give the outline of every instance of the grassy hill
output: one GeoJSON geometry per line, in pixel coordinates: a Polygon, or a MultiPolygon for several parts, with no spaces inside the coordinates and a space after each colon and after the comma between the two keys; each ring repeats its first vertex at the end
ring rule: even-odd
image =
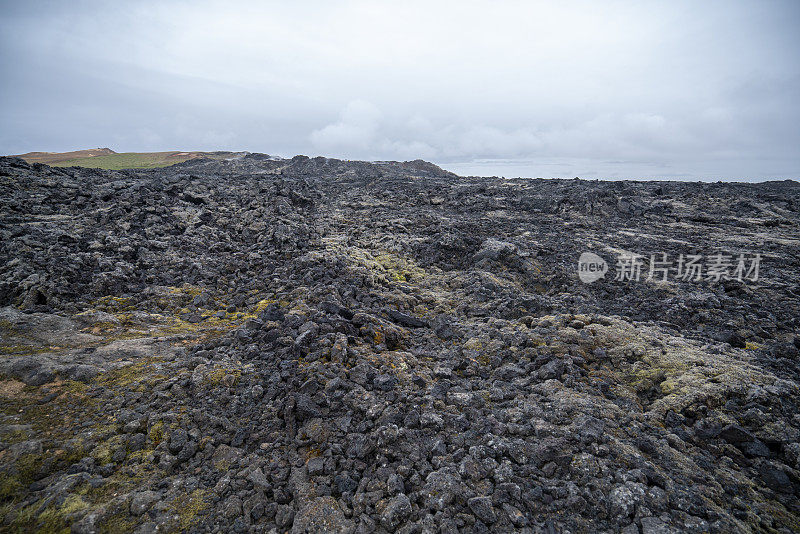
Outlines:
{"type": "Polygon", "coordinates": [[[43,163],[56,167],[67,167],[74,166],[114,170],[125,169],[165,167],[191,159],[203,157],[215,159],[221,159],[236,155],[232,152],[169,151],[163,152],[135,153],[118,153],[108,148],[97,148],[84,150],[60,153],[48,152],[31,152],[17,156],[31,163],[43,163]]]}
{"type": "Polygon", "coordinates": [[[50,165],[69,160],[89,158],[116,154],[117,153],[109,148],[97,148],[65,152],[31,152],[24,154],[16,155],[30,163],[42,163],[50,165]]]}

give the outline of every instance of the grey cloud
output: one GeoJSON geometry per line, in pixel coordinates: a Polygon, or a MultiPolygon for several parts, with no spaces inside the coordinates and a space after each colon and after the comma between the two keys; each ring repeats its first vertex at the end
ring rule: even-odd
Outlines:
{"type": "Polygon", "coordinates": [[[399,5],[363,1],[290,3],[227,2],[142,2],[125,6],[96,2],[20,2],[7,5],[0,22],[0,110],[4,118],[0,134],[0,153],[107,146],[123,151],[182,149],[241,149],[284,155],[303,154],[375,159],[429,159],[454,170],[499,175],[764,179],[800,177],[800,60],[800,5],[792,1],[692,2],[599,4],[595,2],[410,2],[399,5]]]}

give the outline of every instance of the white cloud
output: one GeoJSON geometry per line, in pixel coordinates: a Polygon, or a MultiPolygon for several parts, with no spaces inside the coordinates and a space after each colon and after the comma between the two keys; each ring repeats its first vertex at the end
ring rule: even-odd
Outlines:
{"type": "Polygon", "coordinates": [[[354,154],[358,157],[377,159],[397,159],[425,157],[445,162],[485,159],[531,158],[537,156],[615,158],[653,159],[660,162],[678,153],[697,155],[705,149],[707,144],[713,145],[713,139],[698,140],[685,126],[670,121],[660,114],[640,113],[602,114],[585,121],[578,121],[565,125],[543,125],[538,128],[506,128],[484,124],[438,123],[417,113],[406,119],[389,120],[374,104],[361,100],[348,103],[340,114],[340,120],[314,130],[309,137],[314,148],[323,153],[354,154]]]}
{"type": "Polygon", "coordinates": [[[325,151],[336,151],[340,150],[351,151],[363,151],[374,148],[377,131],[382,115],[376,106],[363,100],[353,100],[341,112],[339,121],[312,132],[311,141],[316,148],[325,151]]]}
{"type": "Polygon", "coordinates": [[[780,168],[800,172],[800,106],[795,95],[800,93],[800,32],[800,8],[795,0],[778,0],[765,9],[755,0],[737,2],[676,0],[664,3],[571,1],[558,3],[544,1],[412,0],[400,3],[364,1],[291,3],[248,0],[145,1],[123,6],[98,0],[40,4],[36,0],[7,6],[0,24],[0,61],[2,65],[0,153],[99,146],[117,140],[119,150],[234,148],[287,155],[313,153],[351,158],[430,159],[442,163],[475,159],[573,158],[577,161],[646,161],[690,169],[708,158],[721,172],[745,169],[764,177],[765,161],[784,161],[780,168]]]}

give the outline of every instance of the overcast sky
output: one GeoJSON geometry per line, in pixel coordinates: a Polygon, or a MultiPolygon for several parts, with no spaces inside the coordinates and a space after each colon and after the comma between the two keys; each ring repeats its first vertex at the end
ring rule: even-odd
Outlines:
{"type": "Polygon", "coordinates": [[[286,156],[300,154],[359,159],[426,159],[463,174],[604,178],[763,179],[800,177],[800,1],[668,1],[383,2],[374,0],[361,2],[125,2],[0,2],[0,153],[60,151],[107,146],[117,151],[204,150],[246,150],[286,156]]]}

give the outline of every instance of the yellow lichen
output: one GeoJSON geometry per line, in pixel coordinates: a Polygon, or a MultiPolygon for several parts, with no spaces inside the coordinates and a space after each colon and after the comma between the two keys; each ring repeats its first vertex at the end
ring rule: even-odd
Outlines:
{"type": "Polygon", "coordinates": [[[152,442],[154,447],[161,443],[163,439],[164,435],[164,424],[163,420],[159,420],[150,427],[148,434],[148,439],[152,442]]]}
{"type": "Polygon", "coordinates": [[[207,500],[209,493],[205,490],[197,489],[190,493],[180,495],[174,499],[169,507],[177,514],[179,527],[181,531],[185,531],[191,528],[199,519],[199,515],[209,507],[207,500]]]}

